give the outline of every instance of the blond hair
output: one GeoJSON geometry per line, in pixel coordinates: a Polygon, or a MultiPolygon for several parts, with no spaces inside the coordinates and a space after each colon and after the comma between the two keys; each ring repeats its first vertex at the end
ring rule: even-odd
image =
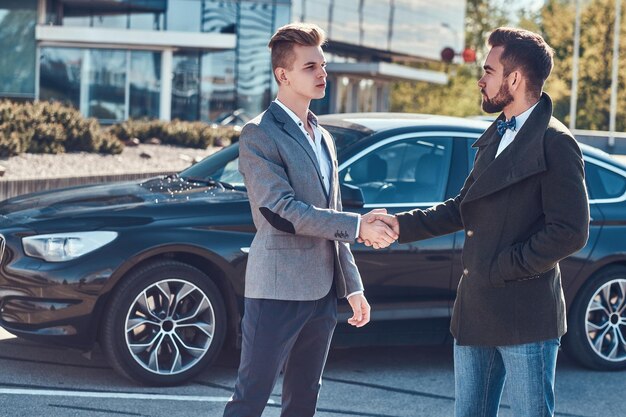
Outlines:
{"type": "Polygon", "coordinates": [[[322,46],[326,41],[326,34],[320,27],[314,24],[302,23],[291,23],[279,28],[270,40],[268,46],[271,51],[271,61],[273,70],[280,67],[290,70],[292,68],[294,57],[293,49],[294,45],[309,46],[322,46]]]}

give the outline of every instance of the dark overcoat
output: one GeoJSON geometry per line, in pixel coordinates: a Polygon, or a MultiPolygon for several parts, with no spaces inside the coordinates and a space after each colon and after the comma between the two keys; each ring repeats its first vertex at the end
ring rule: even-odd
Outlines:
{"type": "MultiPolygon", "coordinates": [[[[466,237],[462,255],[463,273],[458,288],[451,323],[451,332],[459,344],[495,346],[528,343],[560,337],[566,332],[566,312],[558,262],[583,247],[588,239],[589,210],[584,178],[584,165],[580,149],[569,130],[552,116],[552,101],[545,93],[511,144],[495,159],[500,140],[495,121],[474,144],[478,149],[473,168],[457,197],[425,210],[416,210],[398,214],[400,229],[399,243],[430,238],[464,229],[466,237]]],[[[505,118],[502,113],[497,120],[505,118]]]]}

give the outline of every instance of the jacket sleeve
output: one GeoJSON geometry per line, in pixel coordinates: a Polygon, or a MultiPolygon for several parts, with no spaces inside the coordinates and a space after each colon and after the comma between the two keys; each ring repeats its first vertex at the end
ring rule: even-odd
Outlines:
{"type": "Polygon", "coordinates": [[[584,164],[580,149],[573,138],[565,134],[561,134],[546,142],[546,161],[549,169],[541,182],[541,194],[544,217],[544,226],[526,240],[505,249],[498,255],[492,267],[492,272],[509,280],[515,280],[519,277],[540,274],[554,268],[559,261],[580,249],[586,244],[589,232],[589,207],[584,178],[584,164]]]}
{"type": "MultiPolygon", "coordinates": [[[[345,279],[347,294],[350,294],[359,291],[364,291],[364,286],[357,266],[349,244],[344,242],[338,242],[338,259],[345,279]]],[[[340,188],[338,190],[338,199],[337,203],[339,211],[343,211],[340,188]]]]}
{"type": "Polygon", "coordinates": [[[456,197],[424,210],[418,209],[397,214],[400,230],[398,242],[405,243],[443,235],[455,232],[463,228],[463,224],[460,211],[460,205],[467,191],[474,182],[473,175],[471,171],[460,192],[456,197]]]}
{"type": "Polygon", "coordinates": [[[250,123],[243,128],[239,141],[240,145],[239,170],[243,176],[252,208],[257,208],[265,219],[276,229],[288,233],[299,235],[304,235],[346,242],[353,242],[356,238],[358,214],[324,208],[320,208],[296,199],[294,190],[291,185],[283,160],[273,139],[268,137],[260,126],[250,123]]]}

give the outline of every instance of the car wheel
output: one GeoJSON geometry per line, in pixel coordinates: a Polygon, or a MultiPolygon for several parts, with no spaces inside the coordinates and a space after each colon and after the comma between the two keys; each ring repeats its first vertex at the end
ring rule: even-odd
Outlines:
{"type": "Polygon", "coordinates": [[[208,276],[198,269],[183,263],[172,261],[160,261],[145,266],[131,273],[117,288],[105,311],[101,337],[102,346],[109,361],[115,370],[126,377],[145,384],[163,386],[180,384],[190,379],[209,365],[220,351],[226,332],[226,313],[220,292],[208,276]]]}
{"type": "Polygon", "coordinates": [[[580,291],[574,302],[569,321],[569,333],[566,340],[569,353],[582,364],[593,369],[604,370],[618,370],[626,368],[626,267],[610,267],[593,276],[589,283],[580,291]]]}

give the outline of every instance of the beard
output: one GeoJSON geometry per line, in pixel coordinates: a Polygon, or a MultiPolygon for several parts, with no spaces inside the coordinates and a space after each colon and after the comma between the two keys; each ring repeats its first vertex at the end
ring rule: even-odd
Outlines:
{"type": "Polygon", "coordinates": [[[483,98],[481,108],[487,113],[496,113],[500,112],[508,105],[513,101],[513,97],[510,92],[508,85],[503,81],[498,92],[494,98],[490,99],[484,94],[484,90],[480,91],[483,93],[483,98]]]}

